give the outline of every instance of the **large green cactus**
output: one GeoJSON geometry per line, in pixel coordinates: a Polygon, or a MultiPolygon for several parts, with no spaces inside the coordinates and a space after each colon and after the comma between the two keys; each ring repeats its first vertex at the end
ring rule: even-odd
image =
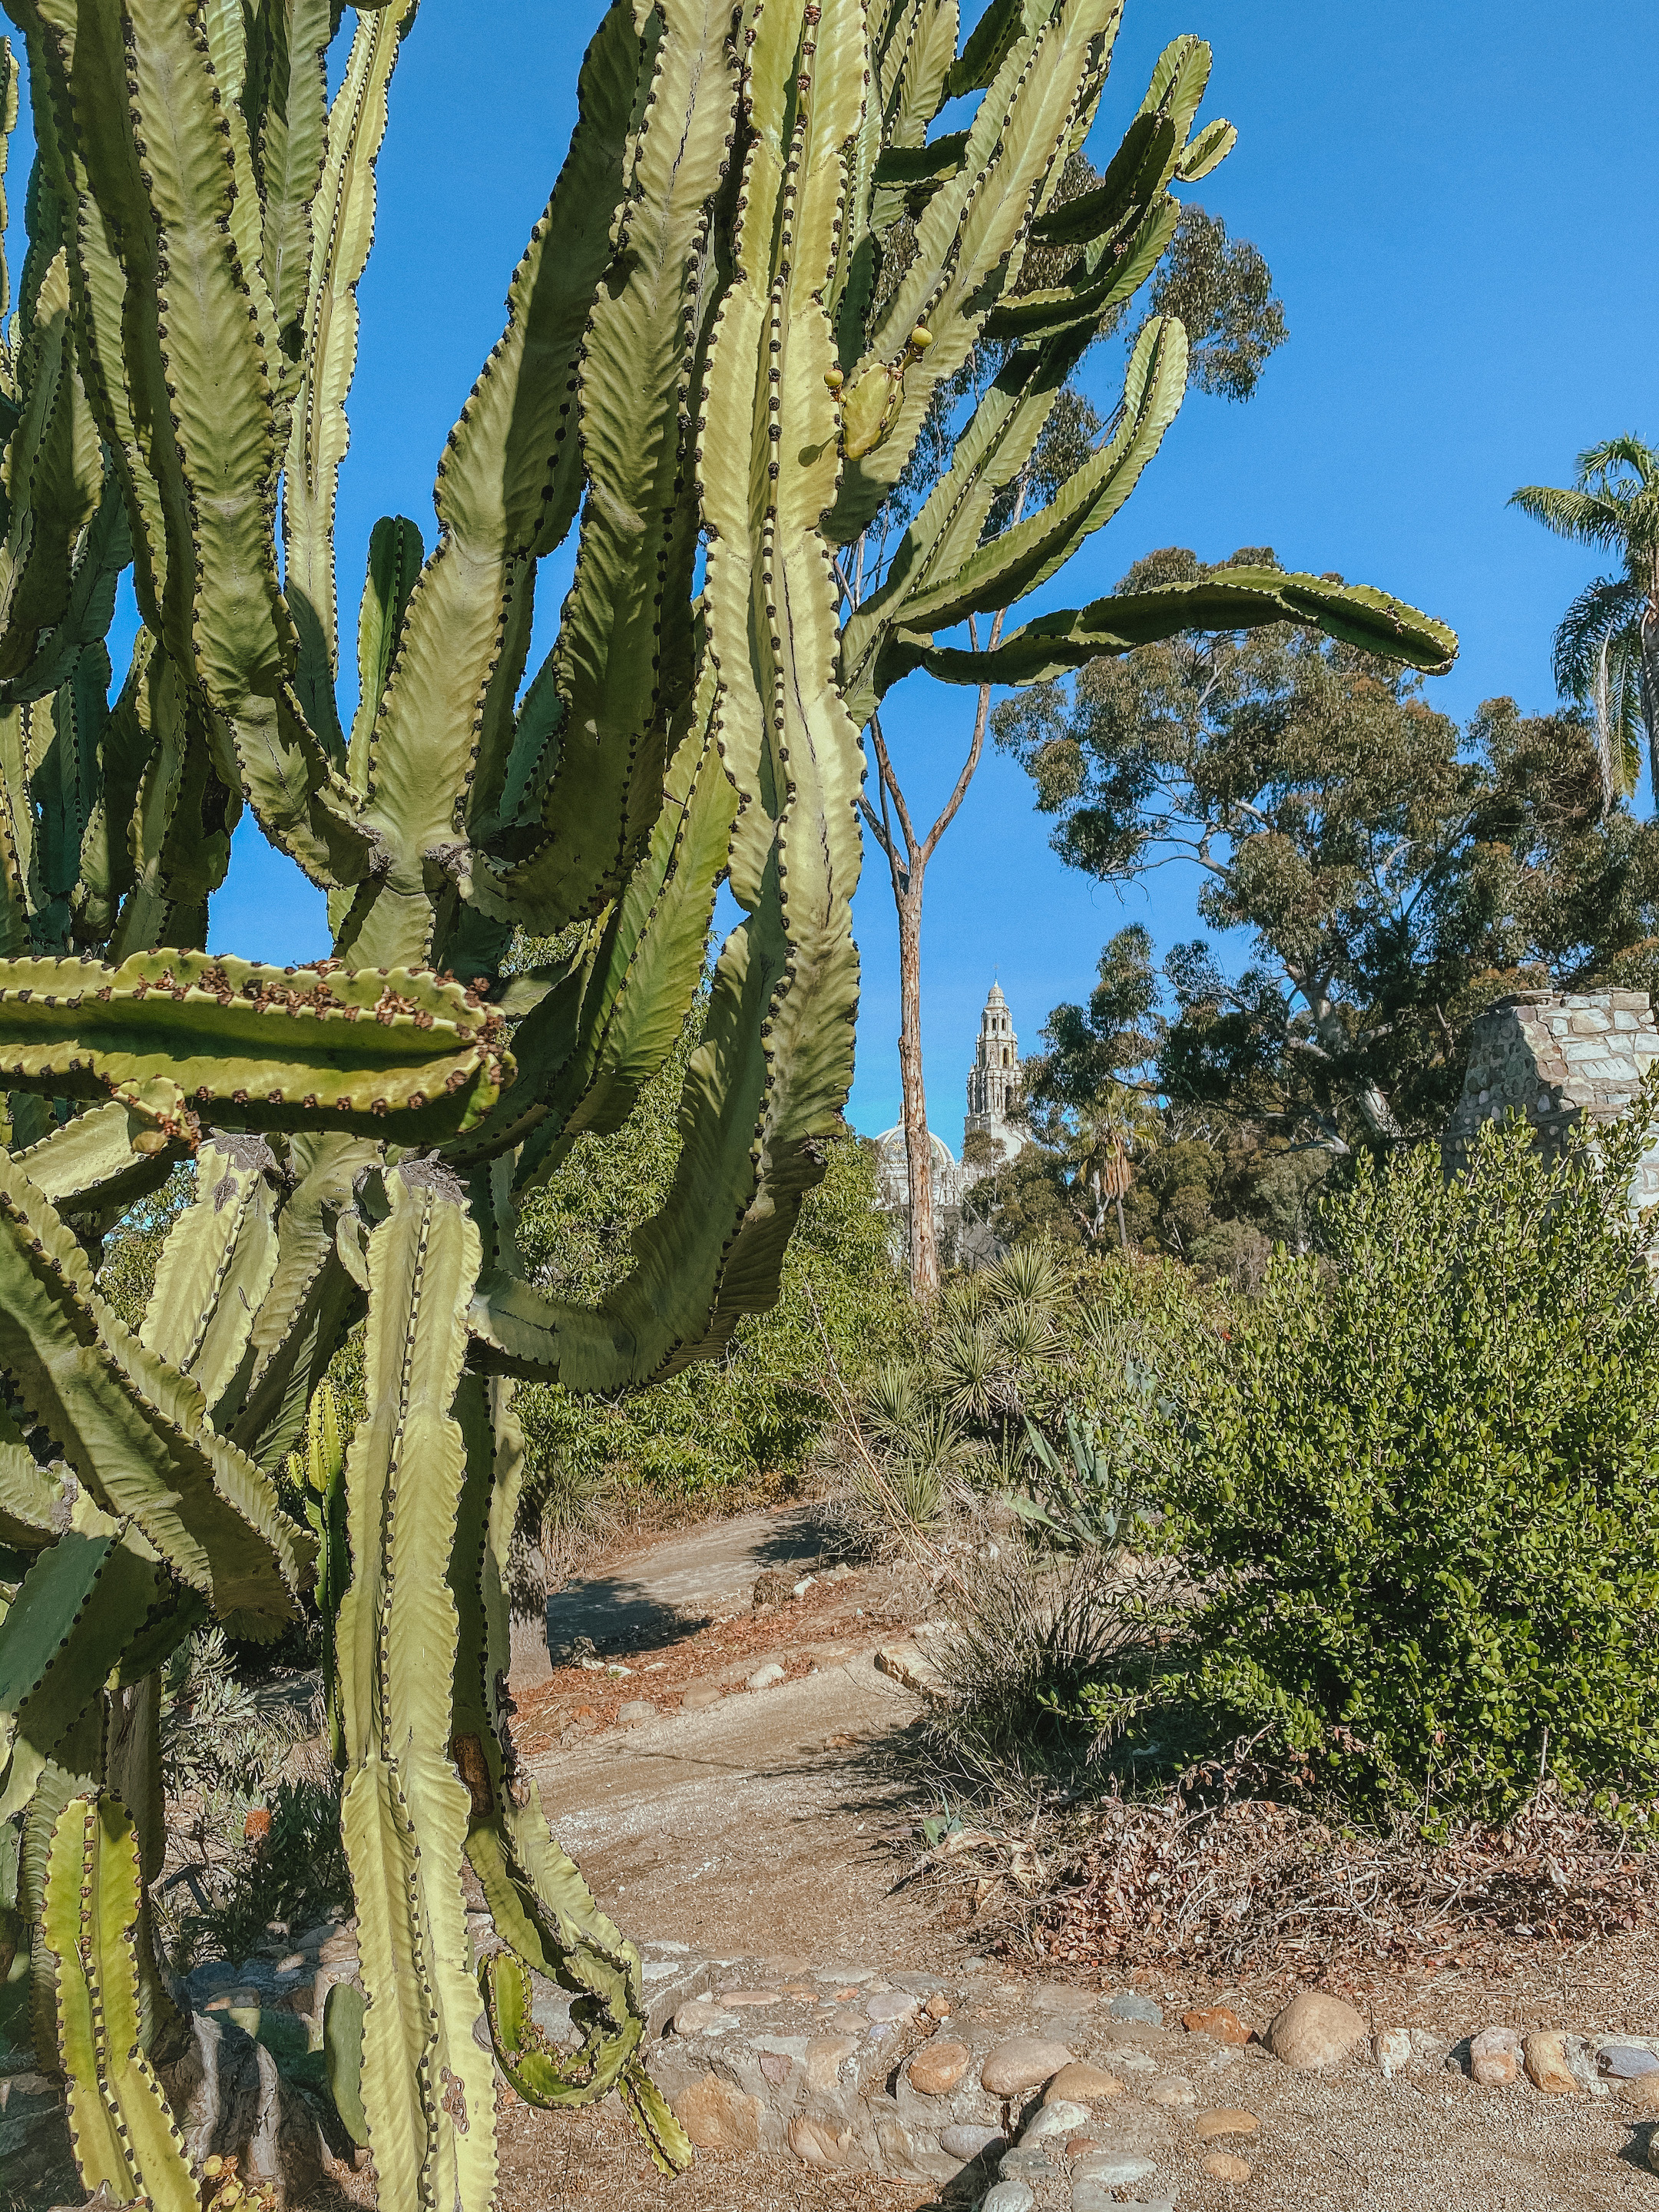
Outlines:
{"type": "Polygon", "coordinates": [[[850,1083],[861,728],[885,687],[917,664],[950,679],[1020,681],[1202,620],[1308,619],[1433,665],[1449,636],[1382,596],[1271,574],[1096,606],[1018,629],[987,658],[934,635],[1036,587],[1123,501],[1180,404],[1186,359],[1179,325],[1154,323],[1135,347],[1115,434],[1040,515],[985,533],[1084,348],[1155,268],[1175,223],[1170,189],[1222,158],[1228,125],[1193,132],[1209,55],[1194,40],[1171,46],[1099,188],[1066,201],[1060,184],[1101,102],[1121,0],[994,0],[961,52],[953,0],[616,0],[587,51],[571,151],[509,287],[507,321],[439,463],[435,544],[401,517],[375,526],[358,618],[358,698],[341,709],[334,501],[390,83],[416,8],[319,0],[3,0],[24,42],[37,147],[17,306],[0,369],[0,1070],[11,1133],[0,1183],[0,1814],[19,1814],[40,2063],[68,2070],[86,2180],[172,2205],[193,2187],[156,2083],[181,2025],[151,1945],[143,1886],[160,1869],[151,1677],[177,1642],[210,1616],[250,1637],[280,1629],[315,1571],[272,1486],[348,1327],[365,1326],[368,1407],[341,1462],[326,1406],[311,1423],[336,1745],[368,2001],[331,2021],[329,2059],[371,2142],[386,2212],[480,2212],[495,2199],[491,2045],[539,2103],[621,2094],[662,2165],[690,2151],[641,2068],[640,1963],[551,1838],[507,1732],[505,1565],[521,1474],[513,1377],[602,1391],[644,1383],[714,1348],[775,1295],[784,1248],[850,1083]],[[602,1308],[562,1305],[525,1280],[513,1237],[517,1200],[585,1133],[616,1129],[669,1053],[695,997],[720,880],[742,912],[720,953],[684,1096],[673,1188],[602,1308]],[[243,805],[328,894],[335,957],[282,972],[205,952],[207,913],[243,805]],[[878,583],[849,611],[840,554],[882,510],[935,398],[981,343],[1001,346],[1000,370],[878,583]],[[121,1210],[191,1158],[197,1178],[136,1335],[99,1293],[100,1239],[121,1210]],[[576,528],[575,576],[552,653],[526,682],[538,563],[576,528]],[[525,1969],[574,1991],[579,2050],[526,2052],[525,1969]],[[142,625],[115,696],[106,636],[129,565],[142,625]],[[503,1952],[471,1954],[462,1861],[481,1882],[503,1952]],[[505,972],[517,928],[562,946],[549,969],[505,972]],[[927,142],[944,100],[981,94],[963,131],[927,142]],[[1034,240],[1055,283],[1022,281],[1034,240]],[[328,51],[350,33],[331,103],[328,51]]]}

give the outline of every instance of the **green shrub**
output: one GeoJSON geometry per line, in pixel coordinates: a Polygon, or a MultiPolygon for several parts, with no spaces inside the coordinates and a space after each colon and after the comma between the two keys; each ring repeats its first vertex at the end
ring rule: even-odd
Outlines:
{"type": "MultiPolygon", "coordinates": [[[[526,1385],[517,1396],[527,1446],[526,1526],[539,1526],[541,1513],[610,1502],[630,1484],[675,1500],[764,1486],[803,1467],[829,1417],[825,1337],[849,1382],[904,1341],[911,1316],[910,1301],[889,1248],[887,1218],[877,1210],[873,1148],[851,1134],[830,1145],[824,1180],[807,1195],[785,1264],[780,1298],[769,1313],[744,1320],[720,1358],[696,1364],[666,1382],[610,1402],[571,1397],[558,1386],[526,1385]]],[[[629,1262],[629,1233],[658,1203],[674,1157],[669,1143],[683,1072],[678,1056],[648,1090],[629,1126],[614,1137],[581,1139],[560,1171],[526,1201],[519,1227],[520,1248],[538,1279],[569,1297],[597,1297],[629,1262]]]]}
{"type": "Polygon", "coordinates": [[[1627,1126],[1600,1152],[1583,1142],[1547,1166],[1519,1127],[1484,1132],[1466,1174],[1448,1183],[1432,1147],[1405,1152],[1322,1206],[1319,1256],[1275,1259],[1257,1300],[1238,1304],[1230,1353],[1189,1389],[1184,1447],[1173,1479],[1171,1530],[1201,1595],[1176,1687],[1220,1723],[1266,1730],[1266,1744],[1353,1798],[1504,1815],[1545,1777],[1626,1815],[1659,1790],[1659,1310],[1645,1271],[1646,1234],[1630,1221],[1624,1196],[1642,1139],[1627,1126]]]}

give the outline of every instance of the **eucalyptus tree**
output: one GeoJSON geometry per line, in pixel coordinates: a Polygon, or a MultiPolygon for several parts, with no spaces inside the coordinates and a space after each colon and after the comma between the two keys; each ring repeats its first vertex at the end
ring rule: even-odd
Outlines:
{"type": "MultiPolygon", "coordinates": [[[[22,1822],[7,1943],[26,1937],[37,2064],[63,2079],[82,2179],[117,2202],[195,2212],[201,2185],[162,2084],[191,2027],[155,1947],[147,1896],[164,1848],[156,1670],[198,1623],[274,1635],[317,1583],[313,1539],[285,1512],[271,1477],[305,1431],[319,1460],[345,1845],[356,1900],[362,1988],[335,1991],[319,2033],[339,2114],[367,2133],[384,2212],[481,2212],[495,2199],[495,2068],[533,2105],[585,2104],[616,2089],[664,2166],[691,2150],[642,2067],[640,1961],[553,1839],[510,1734],[505,1560],[522,1476],[514,1381],[605,1394],[644,1386],[724,1346],[740,1316],[765,1307],[852,1075],[860,729],[911,666],[972,684],[1023,680],[1198,618],[1187,586],[1026,626],[984,654],[936,647],[931,633],[1033,589],[1124,495],[1179,401],[1188,349],[1178,324],[1152,321],[1136,345],[1120,431],[1036,514],[980,544],[1105,307],[1157,246],[1172,165],[1200,166],[1219,141],[1186,137],[1196,48],[1175,49],[1117,175],[1061,210],[1052,202],[1103,86],[1116,0],[995,0],[958,57],[952,0],[614,0],[584,58],[572,147],[508,287],[506,320],[438,464],[435,540],[387,515],[368,543],[354,700],[339,697],[336,488],[390,83],[416,9],[303,0],[4,0],[25,42],[36,147],[14,343],[0,363],[0,1061],[11,1140],[0,1162],[0,1817],[22,1822]],[[674,1175],[622,1279],[587,1304],[544,1295],[520,1269],[515,1212],[582,1133],[618,1127],[674,1046],[696,995],[720,882],[737,902],[682,1091],[674,1175]],[[298,971],[204,951],[206,917],[242,809],[328,893],[333,957],[298,971]],[[874,592],[842,623],[836,567],[897,483],[936,391],[988,334],[1012,351],[874,592]],[[110,1222],[185,1162],[195,1175],[137,1333],[101,1293],[96,1261],[110,1222]],[[337,1468],[311,1407],[347,1329],[362,1323],[367,1407],[337,1468]],[[528,668],[540,563],[574,532],[574,574],[550,653],[528,668]],[[545,2045],[529,2011],[536,1973],[574,1992],[575,2048],[545,2045]],[[1075,242],[1081,258],[1057,284],[1007,297],[1033,236],[1075,242]],[[878,316],[881,215],[902,187],[921,207],[878,316]],[[142,624],[115,696],[106,637],[126,569],[142,624]],[[503,964],[514,933],[561,939],[557,957],[526,975],[503,964]],[[946,88],[978,97],[964,131],[924,144],[946,88]],[[492,1930],[475,1956],[463,1869],[481,1886],[492,1930]]],[[[1277,576],[1232,585],[1264,618],[1294,601],[1438,662],[1449,635],[1383,597],[1277,576]]]]}
{"type": "Polygon", "coordinates": [[[1659,742],[1659,450],[1630,434],[1589,447],[1578,458],[1571,487],[1523,486],[1510,502],[1559,535],[1618,556],[1618,569],[1589,583],[1571,605],[1554,635],[1554,673],[1563,695],[1595,711],[1605,809],[1634,795],[1641,766],[1641,738],[1645,732],[1651,764],[1659,742]]]}

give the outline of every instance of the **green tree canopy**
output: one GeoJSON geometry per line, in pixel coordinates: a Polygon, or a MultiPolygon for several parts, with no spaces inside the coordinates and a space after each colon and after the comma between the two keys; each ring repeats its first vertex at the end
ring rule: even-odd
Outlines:
{"type": "MultiPolygon", "coordinates": [[[[1231,978],[1205,939],[1178,946],[1158,970],[1144,931],[1113,939],[1091,1006],[1055,1010],[1031,1092],[1076,1111],[1100,1085],[1127,1079],[1178,1104],[1254,1121],[1280,1136],[1334,1150],[1440,1130],[1461,1087],[1470,1022],[1492,1000],[1518,987],[1647,982],[1659,933],[1659,830],[1602,803],[1593,726],[1581,712],[1526,718],[1510,699],[1488,702],[1465,731],[1432,707],[1422,679],[1352,646],[1283,623],[1252,633],[1191,631],[1023,693],[996,708],[996,737],[1029,768],[1062,858],[1101,880],[1125,886],[1176,858],[1200,871],[1200,916],[1214,928],[1250,932],[1251,963],[1231,978]]],[[[1136,565],[1120,587],[1126,593],[1273,563],[1253,548],[1218,570],[1174,548],[1136,565]]]]}

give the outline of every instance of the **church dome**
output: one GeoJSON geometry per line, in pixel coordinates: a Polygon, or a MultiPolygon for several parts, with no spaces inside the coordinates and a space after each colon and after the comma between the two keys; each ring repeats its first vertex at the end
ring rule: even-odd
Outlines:
{"type": "MultiPolygon", "coordinates": [[[[901,1123],[884,1133],[876,1140],[883,1167],[890,1164],[902,1167],[906,1164],[906,1150],[903,1127],[901,1123]]],[[[935,1174],[955,1170],[957,1164],[949,1147],[940,1137],[930,1130],[929,1138],[931,1159],[935,1174]]]]}

